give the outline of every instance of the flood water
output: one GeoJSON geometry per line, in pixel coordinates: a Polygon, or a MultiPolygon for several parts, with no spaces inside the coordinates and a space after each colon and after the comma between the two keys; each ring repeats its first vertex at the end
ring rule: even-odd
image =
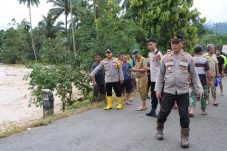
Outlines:
{"type": "MultiPolygon", "coordinates": [[[[30,98],[30,91],[28,90],[29,86],[29,82],[23,79],[26,74],[30,74],[31,70],[26,68],[24,65],[6,65],[0,64],[0,130],[10,123],[22,123],[41,118],[42,116],[42,108],[38,108],[33,105],[31,106],[33,107],[28,107],[30,98]]],[[[59,97],[55,102],[55,112],[60,112],[61,104],[59,97]]]]}

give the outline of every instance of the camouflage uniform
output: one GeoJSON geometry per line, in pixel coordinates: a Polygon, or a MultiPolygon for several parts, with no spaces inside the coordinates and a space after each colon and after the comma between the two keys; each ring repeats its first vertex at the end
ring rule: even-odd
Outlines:
{"type": "Polygon", "coordinates": [[[194,57],[196,69],[198,75],[200,79],[201,85],[202,83],[204,93],[201,99],[202,100],[197,100],[200,99],[196,96],[196,92],[194,87],[192,87],[192,90],[190,94],[190,106],[191,106],[195,107],[196,105],[196,101],[201,101],[201,110],[205,112],[206,108],[206,103],[208,99],[209,95],[209,91],[207,83],[206,72],[206,71],[210,70],[209,65],[207,61],[207,59],[202,56],[197,56],[197,55],[194,57]]]}

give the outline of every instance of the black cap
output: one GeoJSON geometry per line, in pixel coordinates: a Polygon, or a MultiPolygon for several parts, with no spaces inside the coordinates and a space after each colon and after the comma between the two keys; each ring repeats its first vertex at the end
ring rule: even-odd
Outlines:
{"type": "Polygon", "coordinates": [[[197,53],[204,51],[203,50],[202,46],[199,45],[194,48],[194,52],[197,53]]]}
{"type": "Polygon", "coordinates": [[[136,55],[136,54],[140,54],[140,52],[137,48],[136,50],[134,50],[133,54],[136,55]]]}
{"type": "Polygon", "coordinates": [[[108,47],[105,52],[106,53],[111,53],[112,52],[108,47]]]}
{"type": "Polygon", "coordinates": [[[150,37],[147,41],[147,43],[151,42],[156,43],[156,39],[152,37],[150,37]]]}
{"type": "Polygon", "coordinates": [[[183,36],[179,34],[174,34],[171,39],[171,41],[183,41],[183,36]]]}

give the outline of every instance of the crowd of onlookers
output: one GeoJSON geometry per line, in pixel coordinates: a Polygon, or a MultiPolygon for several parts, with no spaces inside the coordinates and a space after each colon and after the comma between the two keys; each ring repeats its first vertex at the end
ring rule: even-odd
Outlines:
{"type": "MultiPolygon", "coordinates": [[[[150,64],[152,64],[151,57],[151,51],[145,59],[141,54],[139,50],[136,50],[131,54],[127,52],[123,52],[117,57],[119,62],[120,62],[123,73],[124,78],[124,82],[120,86],[120,91],[125,102],[125,105],[130,105],[133,100],[131,94],[131,93],[140,91],[140,95],[142,92],[142,105],[136,109],[137,111],[146,110],[147,108],[146,103],[146,99],[155,99],[152,93],[155,92],[154,90],[156,78],[154,74],[159,72],[154,67],[150,68],[150,64]],[[148,80],[144,79],[139,81],[141,75],[146,76],[148,80]],[[134,70],[139,69],[138,68],[145,70],[139,73],[134,70]],[[148,93],[151,88],[151,94],[148,93]],[[140,58],[142,61],[138,61],[140,58]],[[151,72],[153,73],[151,76],[151,72]]],[[[205,50],[200,46],[195,47],[194,50],[195,55],[194,57],[198,56],[202,56],[202,58],[206,59],[211,76],[210,82],[207,87],[203,87],[204,91],[204,96],[208,99],[205,99],[205,104],[209,104],[210,102],[208,98],[211,92],[212,98],[212,103],[217,107],[218,103],[216,96],[216,87],[220,87],[221,96],[223,96],[223,87],[222,80],[226,73],[227,75],[227,59],[225,54],[220,51],[222,50],[218,47],[216,47],[212,44],[208,44],[206,50],[205,50]],[[214,84],[218,79],[218,83],[214,84]]],[[[101,100],[106,100],[105,76],[105,72],[103,67],[95,76],[96,83],[94,87],[94,98],[96,101],[101,100]]],[[[190,116],[193,116],[196,103],[196,99],[195,93],[193,87],[192,89],[190,99],[190,105],[189,112],[190,116]]],[[[102,60],[102,57],[100,53],[95,54],[95,61],[92,66],[92,71],[96,68],[102,60]]],[[[204,103],[201,104],[203,109],[203,114],[208,114],[205,110],[204,100],[200,100],[204,103]]],[[[147,113],[148,116],[157,116],[153,110],[152,113],[147,113]]],[[[209,83],[208,77],[210,76],[206,74],[205,79],[209,83]]],[[[168,49],[165,53],[171,53],[172,49],[168,49]]],[[[202,84],[205,78],[200,76],[202,84]]],[[[177,105],[175,102],[174,109],[177,109],[177,105]]],[[[157,52],[162,56],[163,56],[161,52],[157,52]]],[[[157,105],[155,105],[154,110],[155,110],[157,105]]],[[[153,49],[157,49],[156,47],[153,49]]]]}
{"type": "Polygon", "coordinates": [[[181,146],[185,148],[189,147],[189,124],[190,122],[189,117],[193,117],[197,101],[201,101],[201,115],[207,115],[207,105],[211,102],[214,106],[218,106],[219,102],[217,95],[216,88],[220,86],[220,95],[223,96],[223,85],[222,80],[225,76],[224,72],[227,64],[227,59],[222,53],[220,49],[212,44],[208,44],[205,49],[199,45],[194,48],[194,55],[193,57],[183,50],[184,43],[182,35],[177,34],[172,36],[171,43],[171,48],[166,51],[164,56],[157,48],[157,43],[155,39],[151,38],[147,40],[147,47],[149,51],[147,58],[143,57],[139,50],[134,50],[132,57],[127,53],[122,53],[117,57],[113,57],[112,50],[108,49],[105,50],[106,58],[102,60],[100,54],[95,55],[96,62],[92,66],[92,71],[90,75],[92,79],[94,87],[94,95],[96,100],[101,99],[97,96],[101,96],[102,101],[106,96],[107,107],[104,109],[108,110],[112,109],[112,88],[117,96],[117,109],[119,110],[123,108],[123,100],[125,100],[125,105],[130,105],[132,100],[131,92],[138,92],[140,97],[141,102],[140,106],[136,108],[136,111],[143,111],[147,110],[147,98],[151,98],[151,110],[145,114],[148,116],[157,117],[157,129],[156,138],[161,141],[164,137],[163,132],[164,124],[173,107],[178,109],[180,117],[181,133],[181,146]],[[157,105],[160,104],[160,109],[158,115],[156,113],[157,105]],[[149,96],[149,91],[151,92],[149,96]]]}

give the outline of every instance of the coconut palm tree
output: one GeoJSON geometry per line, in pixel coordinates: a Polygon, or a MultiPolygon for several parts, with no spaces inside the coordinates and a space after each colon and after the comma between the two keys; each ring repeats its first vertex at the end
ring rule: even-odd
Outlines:
{"type": "Polygon", "coordinates": [[[70,12],[70,1],[68,0],[49,0],[46,2],[50,2],[53,3],[53,7],[55,8],[50,9],[50,13],[52,14],[54,18],[58,18],[60,15],[64,14],[65,16],[65,34],[67,38],[67,32],[68,20],[68,16],[70,12]]]}
{"type": "Polygon", "coordinates": [[[39,7],[38,6],[40,2],[39,0],[18,0],[20,5],[21,3],[26,4],[27,2],[27,6],[29,9],[29,14],[30,20],[31,34],[32,46],[35,59],[37,60],[36,52],[35,45],[33,37],[33,30],[32,25],[31,10],[31,6],[37,5],[35,6],[39,7]]]}
{"type": "Polygon", "coordinates": [[[81,20],[81,18],[88,8],[87,8],[89,5],[88,1],[84,0],[78,0],[73,3],[73,2],[74,1],[70,0],[70,5],[71,21],[71,26],[72,32],[73,44],[74,54],[76,50],[76,46],[74,31],[74,27],[76,23],[76,27],[78,27],[78,25],[81,20]]]}
{"type": "Polygon", "coordinates": [[[56,20],[57,19],[53,18],[52,14],[48,13],[47,16],[42,16],[43,18],[38,24],[38,30],[44,35],[49,38],[53,38],[55,37],[57,32],[62,31],[65,29],[62,26],[64,23],[60,21],[61,22],[59,22],[55,25],[56,20]]]}
{"type": "Polygon", "coordinates": [[[69,27],[73,26],[72,25],[73,22],[75,26],[75,28],[79,28],[80,24],[85,16],[89,13],[90,13],[91,9],[91,5],[87,2],[89,1],[83,0],[77,0],[74,4],[72,11],[73,18],[70,20],[69,20],[71,23],[69,27]]]}
{"type": "Polygon", "coordinates": [[[121,4],[121,8],[124,9],[128,10],[130,6],[130,0],[116,0],[117,3],[121,4]]]}

